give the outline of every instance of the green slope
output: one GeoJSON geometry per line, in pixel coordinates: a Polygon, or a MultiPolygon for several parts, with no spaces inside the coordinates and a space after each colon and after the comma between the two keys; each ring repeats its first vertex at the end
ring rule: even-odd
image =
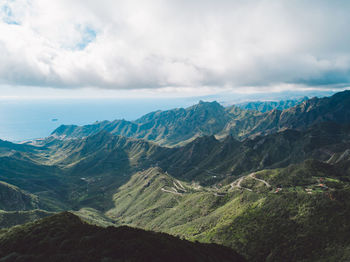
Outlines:
{"type": "Polygon", "coordinates": [[[350,162],[334,165],[311,160],[298,165],[293,165],[286,168],[260,171],[244,177],[227,186],[205,187],[179,181],[164,173],[157,167],[134,175],[128,183],[121,187],[114,197],[115,207],[105,214],[118,223],[136,226],[147,229],[165,232],[195,240],[223,244],[233,248],[246,256],[249,261],[347,261],[350,257],[348,250],[350,243],[347,237],[350,232],[350,223],[348,219],[350,215],[350,192],[349,173],[344,173],[350,162]]]}
{"type": "Polygon", "coordinates": [[[20,210],[27,210],[34,209],[39,207],[39,202],[38,197],[32,194],[25,192],[17,187],[7,183],[0,181],[0,209],[5,210],[11,211],[20,210]]]}
{"type": "Polygon", "coordinates": [[[62,175],[62,170],[54,166],[43,165],[31,160],[16,156],[22,154],[22,152],[17,152],[16,155],[3,157],[0,157],[0,180],[13,185],[21,189],[36,195],[39,199],[40,204],[39,207],[44,209],[53,211],[57,210],[61,210],[69,208],[67,201],[67,192],[74,191],[74,185],[69,184],[67,180],[62,175]]]}

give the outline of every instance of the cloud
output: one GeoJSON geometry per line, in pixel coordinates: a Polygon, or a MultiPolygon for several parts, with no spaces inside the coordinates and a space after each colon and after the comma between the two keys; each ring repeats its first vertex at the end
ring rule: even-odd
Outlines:
{"type": "Polygon", "coordinates": [[[246,87],[263,88],[270,86],[284,86],[323,87],[342,88],[350,84],[350,37],[348,33],[350,1],[306,1],[220,0],[216,1],[202,0],[152,0],[146,1],[124,0],[77,1],[59,0],[1,0],[0,8],[0,84],[8,86],[33,86],[68,89],[86,87],[110,89],[155,89],[174,90],[209,88],[226,90],[231,88],[241,90],[246,87]]]}

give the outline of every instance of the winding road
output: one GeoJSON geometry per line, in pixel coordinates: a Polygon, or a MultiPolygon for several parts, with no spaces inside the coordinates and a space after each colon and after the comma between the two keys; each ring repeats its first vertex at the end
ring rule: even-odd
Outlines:
{"type": "Polygon", "coordinates": [[[242,188],[241,183],[244,179],[249,177],[263,183],[268,187],[271,187],[271,185],[266,181],[255,177],[256,172],[254,172],[246,176],[244,176],[236,180],[232,183],[230,184],[232,189],[236,188],[243,189],[247,190],[252,192],[254,190],[248,189],[250,188],[243,187],[242,188]]]}

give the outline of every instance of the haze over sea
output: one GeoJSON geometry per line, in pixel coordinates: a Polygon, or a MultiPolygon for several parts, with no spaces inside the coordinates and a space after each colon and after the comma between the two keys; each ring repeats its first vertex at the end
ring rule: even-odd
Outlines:
{"type": "Polygon", "coordinates": [[[176,107],[186,107],[199,101],[197,99],[176,99],[167,100],[159,99],[144,99],[140,100],[134,99],[101,99],[88,100],[90,99],[78,100],[74,99],[56,100],[0,100],[0,139],[12,141],[21,141],[31,139],[46,137],[56,128],[62,124],[74,124],[79,125],[90,124],[96,121],[121,119],[134,120],[146,113],[160,109],[164,110],[176,107]]]}

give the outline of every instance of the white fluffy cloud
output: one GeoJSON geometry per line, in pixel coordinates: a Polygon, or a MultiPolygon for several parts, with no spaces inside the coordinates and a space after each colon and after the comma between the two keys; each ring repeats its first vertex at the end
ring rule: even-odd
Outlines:
{"type": "Polygon", "coordinates": [[[216,1],[202,0],[150,0],[146,1],[124,0],[50,0],[1,0],[0,5],[0,84],[15,86],[33,86],[67,88],[90,87],[113,89],[146,89],[197,88],[204,87],[241,89],[247,86],[254,87],[301,85],[305,87],[323,86],[342,87],[348,86],[350,79],[350,35],[348,31],[350,23],[350,1],[330,1],[316,0],[306,1],[220,0],[216,1]]]}

